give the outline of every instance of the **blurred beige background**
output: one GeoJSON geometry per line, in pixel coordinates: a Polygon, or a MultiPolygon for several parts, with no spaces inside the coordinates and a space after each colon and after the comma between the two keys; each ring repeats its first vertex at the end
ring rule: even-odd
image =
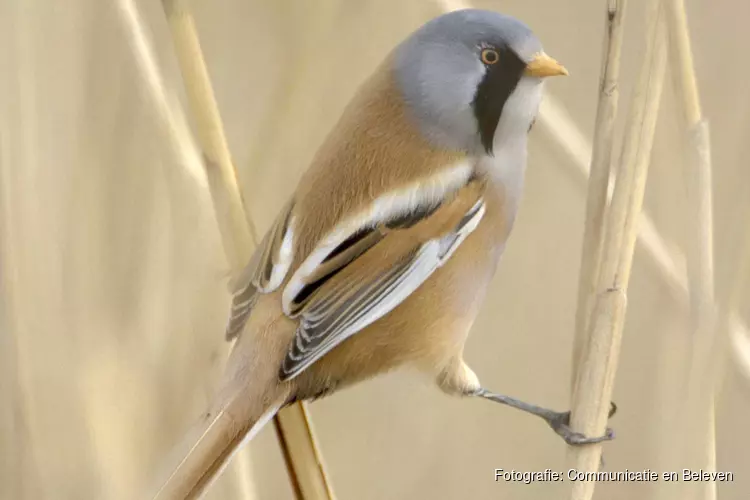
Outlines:
{"type": "MultiPolygon", "coordinates": [[[[228,272],[207,191],[169,142],[164,120],[138,59],[120,1],[0,0],[0,435],[0,499],[136,499],[164,455],[202,409],[228,347],[223,341],[228,272]]],[[[441,2],[382,0],[192,1],[195,17],[248,209],[259,230],[265,230],[357,85],[395,44],[424,21],[440,12],[441,2]]],[[[339,500],[427,499],[560,498],[567,490],[566,483],[495,483],[493,469],[564,470],[565,447],[542,422],[488,402],[451,399],[411,373],[395,373],[311,405],[315,428],[339,500]]],[[[585,198],[584,178],[546,125],[532,131],[526,190],[516,228],[467,348],[467,359],[488,388],[556,408],[567,409],[574,314],[585,198]]],[[[712,128],[714,171],[717,295],[723,298],[732,279],[739,237],[747,222],[750,98],[747,91],[750,2],[687,0],[703,106],[712,128]]],[[[668,367],[689,333],[687,315],[640,246],[636,251],[627,322],[615,394],[620,411],[612,422],[619,437],[605,448],[606,470],[664,470],[658,434],[674,422],[673,409],[683,390],[668,367]]],[[[604,23],[604,1],[534,2],[487,0],[473,4],[515,15],[529,24],[544,42],[547,52],[567,66],[572,76],[547,84],[548,96],[562,107],[589,142],[592,135],[604,23]]],[[[684,216],[686,197],[672,82],[667,76],[645,206],[678,262],[690,222],[684,216]]],[[[734,482],[717,485],[721,500],[741,500],[750,492],[750,385],[728,361],[717,401],[717,469],[734,472],[734,482]]],[[[272,427],[267,427],[251,445],[247,471],[228,470],[209,496],[213,499],[292,499],[292,494],[272,427]]],[[[163,78],[166,101],[185,99],[160,1],[135,2],[163,78]]],[[[631,1],[626,20],[621,109],[626,109],[643,44],[643,2],[631,1]]],[[[597,499],[664,498],[670,490],[650,483],[600,483],[597,499]]]]}

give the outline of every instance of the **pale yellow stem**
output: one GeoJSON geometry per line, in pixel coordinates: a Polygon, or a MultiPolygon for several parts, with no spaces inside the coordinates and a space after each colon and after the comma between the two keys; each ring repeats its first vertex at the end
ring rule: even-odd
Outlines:
{"type": "MultiPolygon", "coordinates": [[[[684,379],[686,397],[682,398],[677,415],[679,424],[664,432],[664,449],[673,451],[675,463],[680,459],[686,468],[715,471],[716,461],[714,418],[714,388],[717,363],[721,352],[717,334],[714,282],[712,184],[712,172],[709,129],[702,115],[685,8],[683,0],[662,0],[669,36],[671,71],[683,120],[685,149],[687,156],[684,174],[686,178],[688,191],[688,218],[690,231],[686,251],[692,325],[689,343],[690,361],[684,379]]],[[[701,488],[694,487],[686,488],[682,496],[712,500],[716,499],[716,482],[701,483],[701,488]]]]}
{"type": "Polygon", "coordinates": [[[619,95],[618,81],[624,28],[623,21],[627,0],[608,0],[606,12],[606,27],[603,58],[600,80],[600,91],[596,117],[586,206],[585,225],[579,279],[573,350],[572,382],[575,383],[582,349],[587,343],[588,326],[594,299],[596,294],[601,260],[602,236],[605,226],[605,222],[614,137],[614,127],[617,114],[619,95]]]}
{"type": "MultiPolygon", "coordinates": [[[[597,436],[605,432],[619,354],[626,309],[626,297],[637,233],[637,225],[642,205],[663,84],[666,50],[658,0],[651,0],[648,11],[647,43],[632,102],[611,206],[607,214],[606,233],[602,251],[602,261],[597,295],[590,325],[590,338],[582,353],[572,408],[571,423],[573,430],[589,436],[597,436]]],[[[568,467],[581,471],[597,471],[600,463],[602,444],[569,448],[568,467]]],[[[592,480],[571,482],[571,500],[592,499],[595,484],[592,480]]]]}

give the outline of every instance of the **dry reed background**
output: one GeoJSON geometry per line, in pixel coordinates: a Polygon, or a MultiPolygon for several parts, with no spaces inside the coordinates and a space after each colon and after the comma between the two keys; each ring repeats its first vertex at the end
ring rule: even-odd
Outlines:
{"type": "MultiPolygon", "coordinates": [[[[163,110],[179,111],[183,88],[160,2],[135,2],[166,87],[159,102],[139,63],[121,6],[128,2],[0,0],[0,377],[0,499],[134,499],[169,448],[201,410],[227,350],[222,334],[228,304],[226,264],[201,169],[171,142],[163,110]]],[[[356,86],[392,46],[418,24],[439,12],[439,4],[427,1],[193,1],[192,6],[247,206],[260,230],[264,230],[356,86]]],[[[566,448],[538,421],[487,403],[449,399],[422,380],[395,373],[310,406],[338,499],[428,498],[556,498],[567,493],[566,484],[494,483],[493,468],[524,470],[563,469],[566,448]]],[[[533,131],[526,192],[516,229],[468,347],[467,358],[488,387],[559,408],[567,407],[585,187],[570,156],[543,126],[533,131]]],[[[606,470],[674,470],[682,464],[663,449],[662,433],[671,428],[686,391],[679,378],[687,356],[685,337],[692,332],[689,315],[638,246],[630,285],[628,314],[614,396],[621,409],[613,422],[619,438],[605,447],[606,470]]],[[[744,233],[750,224],[747,196],[750,114],[745,47],[750,46],[750,4],[738,0],[722,2],[687,1],[703,109],[711,125],[714,184],[716,295],[723,304],[735,283],[744,233]]],[[[487,0],[473,4],[513,14],[530,23],[552,55],[565,63],[573,76],[548,84],[548,95],[563,107],[586,138],[592,137],[604,23],[602,2],[517,2],[487,0]]],[[[667,75],[644,205],[679,263],[690,232],[675,82],[667,75]]],[[[729,356],[717,394],[717,469],[735,472],[735,482],[717,485],[721,500],[745,499],[750,486],[749,381],[729,356]]],[[[251,446],[245,472],[228,471],[209,498],[293,498],[276,440],[270,426],[251,446]]],[[[620,132],[644,46],[643,2],[629,1],[621,71],[620,132]]],[[[680,498],[677,488],[649,483],[603,483],[596,486],[599,498],[680,498]]]]}

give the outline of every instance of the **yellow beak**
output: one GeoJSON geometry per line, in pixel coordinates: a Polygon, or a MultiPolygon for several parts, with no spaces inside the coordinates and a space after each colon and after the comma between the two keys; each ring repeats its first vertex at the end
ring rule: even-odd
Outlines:
{"type": "Polygon", "coordinates": [[[543,52],[539,52],[531,62],[527,64],[524,74],[529,76],[540,77],[558,76],[561,75],[566,76],[569,74],[566,68],[543,52]]]}

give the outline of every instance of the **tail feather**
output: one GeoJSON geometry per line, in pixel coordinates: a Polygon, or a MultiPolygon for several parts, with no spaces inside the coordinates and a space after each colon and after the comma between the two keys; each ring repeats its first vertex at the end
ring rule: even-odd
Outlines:
{"type": "Polygon", "coordinates": [[[161,475],[158,483],[148,498],[155,500],[189,500],[199,499],[213,482],[224,470],[234,455],[245,443],[249,442],[286,402],[289,396],[289,385],[278,382],[277,368],[285,351],[283,333],[290,328],[280,329],[276,321],[251,334],[246,330],[239,336],[228,361],[222,385],[210,410],[197,422],[178,448],[174,450],[168,471],[161,475]]]}
{"type": "Polygon", "coordinates": [[[179,461],[173,460],[168,463],[174,464],[166,475],[162,476],[158,486],[149,498],[156,500],[191,500],[201,498],[215,479],[219,477],[239,449],[255,437],[260,430],[275,416],[284,401],[277,401],[258,415],[248,415],[240,406],[248,406],[241,400],[243,396],[239,393],[235,399],[219,411],[205,415],[194,427],[174,454],[179,461]]]}

